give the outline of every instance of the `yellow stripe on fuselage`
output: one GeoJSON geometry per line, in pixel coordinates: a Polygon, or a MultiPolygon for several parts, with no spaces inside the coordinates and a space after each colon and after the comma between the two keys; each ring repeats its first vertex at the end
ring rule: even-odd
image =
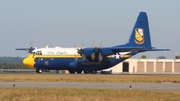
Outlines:
{"type": "MultiPolygon", "coordinates": [[[[82,58],[82,56],[78,55],[34,55],[34,58],[82,58]]],[[[112,56],[108,56],[108,58],[112,58],[112,56]]]]}
{"type": "Polygon", "coordinates": [[[35,55],[35,58],[76,58],[74,57],[78,58],[82,58],[82,56],[78,55],[35,55]]]}
{"type": "Polygon", "coordinates": [[[123,58],[129,58],[133,55],[123,55],[123,58]]]}

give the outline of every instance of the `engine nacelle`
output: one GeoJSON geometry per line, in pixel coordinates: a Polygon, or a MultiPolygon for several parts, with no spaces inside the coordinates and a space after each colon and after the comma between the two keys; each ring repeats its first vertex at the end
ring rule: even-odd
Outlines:
{"type": "Polygon", "coordinates": [[[88,57],[89,55],[90,57],[93,52],[94,54],[94,48],[85,48],[82,50],[82,54],[86,55],[88,57]]]}
{"type": "Polygon", "coordinates": [[[78,63],[74,61],[73,63],[72,61],[69,65],[69,67],[73,68],[71,69],[76,69],[78,66],[77,67],[78,63]]]}

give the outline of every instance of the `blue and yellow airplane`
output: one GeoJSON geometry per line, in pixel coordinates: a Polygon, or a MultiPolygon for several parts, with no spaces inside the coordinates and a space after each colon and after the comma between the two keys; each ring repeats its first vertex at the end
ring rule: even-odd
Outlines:
{"type": "Polygon", "coordinates": [[[109,47],[105,47],[101,48],[99,47],[83,48],[79,49],[73,48],[62,48],[57,52],[62,52],[66,54],[50,55],[37,54],[36,52],[32,52],[28,57],[23,60],[23,64],[31,68],[36,68],[36,72],[41,74],[43,70],[67,70],[71,73],[76,73],[74,72],[81,73],[83,70],[85,74],[91,72],[89,73],[95,72],[98,70],[108,69],[109,68],[116,65],[121,62],[140,52],[153,51],[167,51],[170,49],[158,49],[154,47],[151,46],[151,41],[149,28],[147,15],[146,12],[140,12],[138,16],[133,29],[129,40],[126,44],[109,47]]]}

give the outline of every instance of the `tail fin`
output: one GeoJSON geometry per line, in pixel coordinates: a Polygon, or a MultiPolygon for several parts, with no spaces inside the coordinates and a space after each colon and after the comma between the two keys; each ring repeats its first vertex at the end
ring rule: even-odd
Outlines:
{"type": "Polygon", "coordinates": [[[148,18],[146,12],[140,12],[138,18],[137,16],[137,20],[132,31],[132,33],[130,37],[129,42],[125,45],[136,47],[136,46],[139,47],[144,47],[151,48],[151,41],[149,27],[148,22],[148,18]]]}
{"type": "Polygon", "coordinates": [[[138,17],[137,18],[136,22],[133,29],[128,43],[121,45],[116,46],[112,48],[112,50],[118,52],[116,51],[120,52],[129,51],[135,50],[139,50],[139,52],[150,51],[168,51],[171,49],[158,49],[154,47],[151,46],[151,41],[149,27],[148,22],[148,18],[146,13],[144,12],[140,12],[138,17]]]}

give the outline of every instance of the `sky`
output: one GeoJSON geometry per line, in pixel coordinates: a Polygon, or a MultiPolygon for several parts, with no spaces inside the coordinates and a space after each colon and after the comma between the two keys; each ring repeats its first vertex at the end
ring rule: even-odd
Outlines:
{"type": "Polygon", "coordinates": [[[45,42],[47,45],[63,47],[74,47],[75,43],[79,48],[83,42],[86,47],[92,47],[92,44],[95,40],[95,45],[99,47],[102,42],[104,47],[109,46],[119,45],[123,44],[127,42],[129,38],[133,27],[139,13],[139,12],[143,11],[147,13],[149,21],[150,32],[151,36],[151,42],[153,47],[162,48],[166,48],[171,49],[171,51],[163,52],[146,52],[138,54],[132,58],[138,58],[145,54],[149,58],[156,58],[159,56],[164,56],[167,58],[174,58],[174,52],[180,53],[179,39],[180,37],[180,5],[180,0],[115,0],[0,0],[0,48],[1,46],[0,56],[25,57],[29,54],[23,51],[18,51],[14,49],[19,48],[27,48],[31,46],[36,47],[43,47],[45,42]]]}

